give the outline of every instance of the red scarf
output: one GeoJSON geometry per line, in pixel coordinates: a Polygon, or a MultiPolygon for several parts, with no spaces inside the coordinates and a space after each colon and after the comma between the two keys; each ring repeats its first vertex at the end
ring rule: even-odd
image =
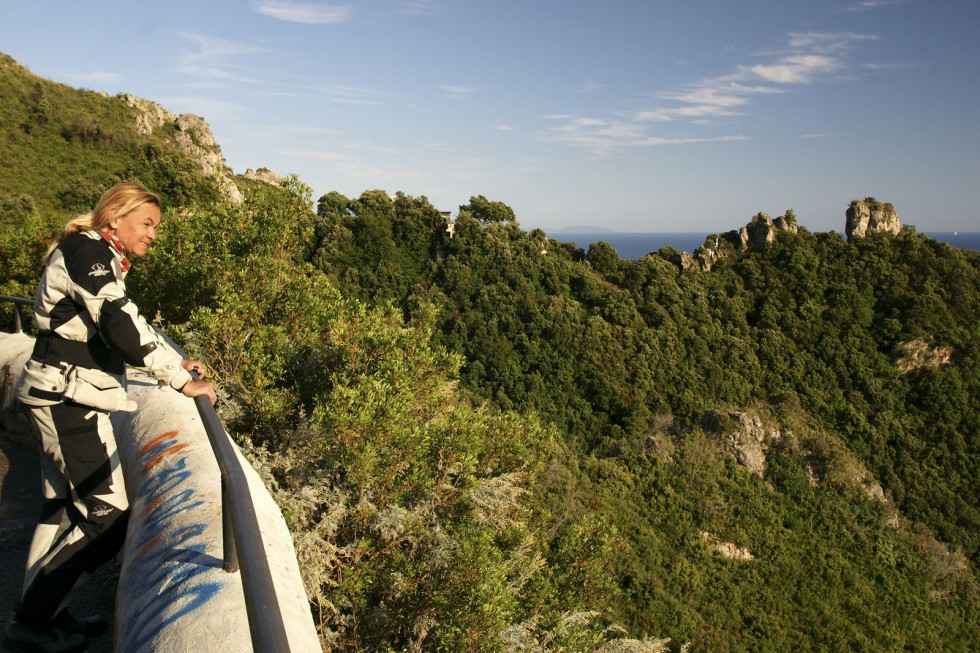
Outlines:
{"type": "Polygon", "coordinates": [[[123,257],[121,264],[122,272],[127,272],[130,267],[130,262],[128,258],[126,249],[123,243],[112,232],[105,228],[100,231],[101,235],[112,245],[114,249],[120,253],[123,257]]]}

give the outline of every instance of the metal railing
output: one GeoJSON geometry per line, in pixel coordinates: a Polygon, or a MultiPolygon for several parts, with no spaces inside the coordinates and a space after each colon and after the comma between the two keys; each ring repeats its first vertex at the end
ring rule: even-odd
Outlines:
{"type": "Polygon", "coordinates": [[[14,304],[13,308],[14,312],[14,333],[21,333],[23,330],[22,318],[19,306],[23,305],[32,306],[34,305],[34,300],[25,298],[5,295],[0,295],[0,301],[10,302],[14,304]]]}
{"type": "MultiPolygon", "coordinates": [[[[215,410],[206,396],[198,396],[194,399],[220,469],[221,480],[224,569],[232,573],[241,567],[246,609],[254,651],[261,653],[276,653],[290,651],[289,644],[254,505],[239,457],[215,410]]],[[[198,380],[197,373],[192,373],[193,380],[198,380]]]]}
{"type": "MultiPolygon", "coordinates": [[[[279,653],[290,651],[287,636],[247,479],[236,451],[214,408],[206,396],[197,396],[194,400],[218,464],[221,476],[222,530],[224,569],[229,572],[236,572],[241,568],[243,590],[253,649],[259,653],[279,653]]],[[[0,294],[0,301],[14,303],[15,333],[21,333],[23,327],[19,305],[34,306],[34,300],[0,294]]],[[[195,381],[199,380],[198,374],[191,372],[195,381]]],[[[177,347],[178,352],[186,359],[186,354],[177,347]]]]}

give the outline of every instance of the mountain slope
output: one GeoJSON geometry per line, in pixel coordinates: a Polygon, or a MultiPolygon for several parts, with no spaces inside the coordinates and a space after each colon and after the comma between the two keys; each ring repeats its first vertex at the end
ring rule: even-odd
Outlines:
{"type": "Polygon", "coordinates": [[[71,211],[84,209],[114,179],[136,178],[163,192],[174,211],[151,254],[136,265],[129,286],[142,309],[209,365],[222,384],[222,416],[262,469],[289,519],[326,644],[335,650],[595,650],[622,636],[668,636],[702,650],[966,650],[980,638],[976,573],[980,532],[976,480],[980,470],[980,257],[934,242],[911,229],[848,242],[837,234],[780,233],[770,242],[742,248],[720,236],[708,272],[667,251],[625,262],[604,242],[583,249],[520,228],[510,207],[477,195],[461,211],[451,236],[441,213],[424,199],[372,190],[353,200],[331,192],[316,202],[299,179],[274,186],[237,179],[245,201],[226,201],[214,164],[217,145],[190,152],[179,133],[194,127],[161,110],[153,129],[140,128],[155,107],[52,84],[4,59],[0,163],[13,172],[0,180],[0,293],[30,295],[46,237],[71,211]]]}

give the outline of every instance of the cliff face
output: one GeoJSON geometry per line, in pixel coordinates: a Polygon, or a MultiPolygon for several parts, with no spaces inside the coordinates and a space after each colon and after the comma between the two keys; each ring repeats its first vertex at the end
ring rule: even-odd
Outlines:
{"type": "Polygon", "coordinates": [[[736,251],[754,250],[763,249],[767,244],[775,241],[780,232],[799,233],[795,215],[792,210],[788,210],[785,215],[773,219],[766,213],[760,212],[746,225],[740,229],[727,232],[719,236],[711,237],[691,255],[683,254],[680,263],[684,269],[697,265],[701,270],[710,271],[716,262],[727,255],[725,250],[733,246],[736,251]]]}
{"type": "Polygon", "coordinates": [[[136,110],[136,120],[135,127],[138,133],[148,135],[166,127],[172,127],[174,131],[173,140],[177,147],[198,161],[202,175],[216,178],[223,197],[228,201],[239,203],[243,201],[243,195],[227,173],[225,160],[208,124],[203,118],[192,114],[176,115],[154,102],[128,94],[118,96],[128,106],[136,110]]]}
{"type": "Polygon", "coordinates": [[[853,238],[862,238],[870,234],[883,232],[897,234],[900,230],[900,222],[898,214],[890,203],[881,203],[870,197],[863,200],[852,201],[846,213],[846,219],[845,232],[849,240],[853,238]]]}

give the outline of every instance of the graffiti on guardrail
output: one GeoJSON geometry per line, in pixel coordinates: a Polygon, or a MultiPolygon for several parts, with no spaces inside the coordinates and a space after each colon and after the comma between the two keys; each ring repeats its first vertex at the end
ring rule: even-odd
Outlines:
{"type": "Polygon", "coordinates": [[[150,597],[138,610],[123,622],[118,641],[124,650],[140,650],[166,627],[196,611],[215,597],[223,585],[206,577],[221,570],[221,561],[205,553],[205,543],[199,540],[209,525],[203,521],[184,524],[175,529],[175,517],[204,504],[189,480],[192,473],[180,452],[189,445],[181,442],[178,431],[167,431],[154,438],[140,449],[140,463],[146,476],[130,508],[143,514],[142,528],[139,533],[129,533],[137,539],[126,547],[134,553],[127,576],[131,585],[130,596],[150,597]],[[162,541],[166,529],[166,542],[162,541]]]}

